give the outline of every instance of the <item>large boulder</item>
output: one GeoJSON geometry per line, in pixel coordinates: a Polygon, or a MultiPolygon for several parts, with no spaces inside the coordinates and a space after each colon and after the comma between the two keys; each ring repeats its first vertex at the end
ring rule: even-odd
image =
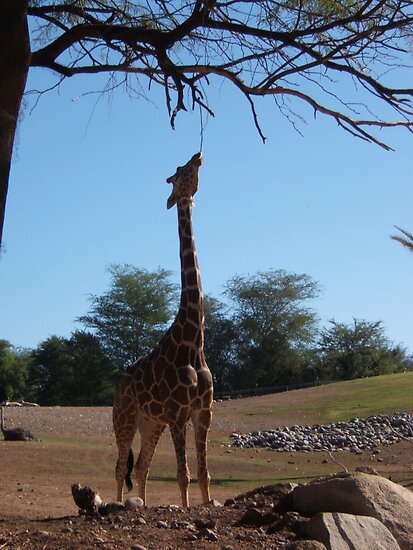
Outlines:
{"type": "Polygon", "coordinates": [[[312,516],[324,512],[339,512],[349,514],[373,517],[382,522],[389,530],[397,541],[402,550],[413,550],[413,494],[405,488],[379,476],[362,473],[354,473],[350,474],[341,474],[296,487],[290,494],[292,509],[308,516],[312,516]]]}
{"type": "Polygon", "coordinates": [[[328,550],[352,550],[356,549],[369,550],[400,550],[400,547],[396,540],[387,528],[378,520],[372,517],[335,513],[322,513],[317,515],[310,519],[305,525],[304,534],[323,543],[328,550]]]}

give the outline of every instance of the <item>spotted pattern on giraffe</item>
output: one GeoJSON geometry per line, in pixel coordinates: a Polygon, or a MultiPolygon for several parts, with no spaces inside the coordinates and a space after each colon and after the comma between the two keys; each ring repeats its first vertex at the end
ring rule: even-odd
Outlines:
{"type": "Polygon", "coordinates": [[[177,460],[177,478],[183,506],[188,506],[189,469],[187,464],[185,435],[187,422],[191,419],[194,427],[198,466],[197,473],[203,501],[207,503],[210,499],[209,485],[210,479],[207,462],[207,438],[212,416],[213,386],[211,374],[207,366],[204,354],[204,304],[199,267],[192,230],[192,216],[193,196],[198,188],[198,171],[202,161],[202,154],[195,154],[185,166],[181,167],[167,181],[174,186],[167,203],[168,209],[177,204],[181,268],[181,295],[180,306],[174,322],[159,344],[147,357],[138,359],[135,363],[126,369],[116,392],[113,408],[113,421],[118,450],[118,458],[116,466],[117,499],[123,501],[123,485],[127,471],[128,458],[135,433],[140,432],[141,447],[135,469],[140,497],[146,502],[146,482],[150,466],[157,444],[165,426],[169,425],[177,460]]]}

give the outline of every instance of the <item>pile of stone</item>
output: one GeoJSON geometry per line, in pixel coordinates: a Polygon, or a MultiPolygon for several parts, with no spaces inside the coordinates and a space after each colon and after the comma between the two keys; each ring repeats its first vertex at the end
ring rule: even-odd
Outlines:
{"type": "Polygon", "coordinates": [[[355,418],[347,422],[338,422],[326,425],[301,426],[297,425],[286,427],[253,432],[245,434],[231,433],[232,446],[247,448],[254,448],[258,447],[283,452],[305,451],[309,452],[318,451],[349,451],[358,454],[365,450],[373,450],[382,445],[390,445],[398,442],[406,438],[413,440],[413,414],[398,412],[391,416],[383,415],[376,415],[363,419],[355,418]]]}
{"type": "MultiPolygon", "coordinates": [[[[357,472],[352,473],[343,473],[315,480],[306,485],[298,485],[274,500],[274,505],[267,504],[262,508],[261,499],[264,490],[268,495],[271,489],[280,490],[283,486],[268,486],[255,490],[255,507],[248,506],[236,524],[258,528],[268,535],[284,532],[293,532],[298,536],[285,546],[272,546],[274,539],[267,539],[262,546],[273,547],[294,550],[413,550],[413,494],[407,489],[380,476],[357,472]]],[[[236,506],[238,501],[247,495],[239,495],[230,506],[236,506]]]]}

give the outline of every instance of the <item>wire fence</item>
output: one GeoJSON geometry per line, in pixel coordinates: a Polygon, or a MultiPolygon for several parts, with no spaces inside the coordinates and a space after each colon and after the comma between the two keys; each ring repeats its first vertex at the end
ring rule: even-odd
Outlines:
{"type": "Polygon", "coordinates": [[[321,380],[319,381],[315,381],[297,384],[280,385],[261,387],[257,386],[253,388],[238,390],[214,392],[214,397],[216,401],[220,401],[234,399],[278,393],[299,389],[301,389],[329,384],[334,382],[334,380],[321,380]]]}

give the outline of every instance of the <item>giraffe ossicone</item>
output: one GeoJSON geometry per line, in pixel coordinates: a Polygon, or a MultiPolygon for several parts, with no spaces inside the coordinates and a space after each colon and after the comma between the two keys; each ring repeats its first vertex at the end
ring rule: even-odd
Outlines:
{"type": "Polygon", "coordinates": [[[197,152],[183,167],[178,167],[174,175],[166,180],[174,186],[167,203],[168,209],[177,204],[181,270],[181,298],[178,312],[174,321],[156,348],[147,356],[139,359],[125,370],[116,391],[113,408],[113,423],[118,449],[118,458],[116,466],[117,498],[122,503],[124,481],[130,486],[131,448],[135,434],[139,430],[141,447],[135,467],[139,495],[146,504],[146,486],[149,470],[158,441],[166,426],[169,425],[177,460],[177,478],[183,506],[188,507],[189,472],[186,449],[186,425],[190,419],[194,428],[198,467],[197,474],[203,502],[210,502],[210,478],[207,462],[207,439],[212,417],[213,388],[212,377],[206,362],[204,352],[204,302],[199,268],[192,229],[192,199],[198,188],[198,174],[203,155],[197,152]]]}

